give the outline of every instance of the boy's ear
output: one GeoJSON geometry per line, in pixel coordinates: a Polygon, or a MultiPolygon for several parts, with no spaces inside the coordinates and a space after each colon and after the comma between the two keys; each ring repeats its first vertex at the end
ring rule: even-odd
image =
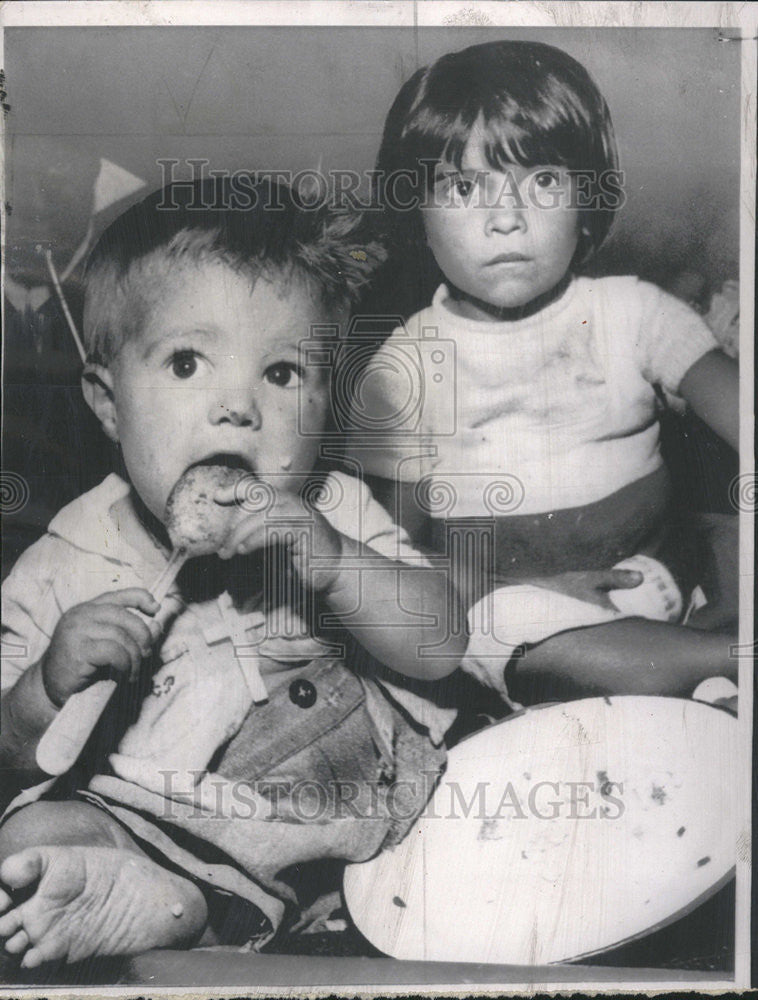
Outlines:
{"type": "Polygon", "coordinates": [[[82,391],[86,402],[100,422],[105,433],[111,440],[117,443],[119,439],[118,434],[117,419],[113,393],[113,379],[110,370],[104,366],[92,363],[86,363],[81,378],[82,391]]]}

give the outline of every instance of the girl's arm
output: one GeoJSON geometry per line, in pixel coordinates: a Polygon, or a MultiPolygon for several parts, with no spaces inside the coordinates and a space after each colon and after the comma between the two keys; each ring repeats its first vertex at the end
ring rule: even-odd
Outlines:
{"type": "Polygon", "coordinates": [[[689,368],[680,384],[679,393],[687,402],[695,413],[737,451],[739,447],[739,379],[737,363],[717,348],[705,354],[689,368]]]}
{"type": "Polygon", "coordinates": [[[517,659],[512,660],[508,673],[508,687],[512,696],[525,703],[533,704],[541,701],[603,695],[661,695],[689,698],[701,681],[714,676],[723,676],[737,682],[737,661],[730,653],[737,636],[721,632],[708,632],[658,621],[630,618],[559,633],[528,649],[517,659]]]}

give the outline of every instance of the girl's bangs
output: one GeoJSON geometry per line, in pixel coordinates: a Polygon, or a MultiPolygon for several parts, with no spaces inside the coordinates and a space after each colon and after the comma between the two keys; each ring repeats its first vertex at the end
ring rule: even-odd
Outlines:
{"type": "Polygon", "coordinates": [[[489,166],[496,170],[504,170],[510,166],[517,165],[527,167],[549,164],[567,166],[565,151],[560,148],[560,144],[554,135],[554,129],[546,129],[527,119],[521,125],[511,118],[492,117],[484,121],[482,129],[482,151],[489,166]]]}
{"type": "Polygon", "coordinates": [[[540,116],[521,112],[515,115],[506,115],[465,108],[453,119],[429,121],[416,133],[417,159],[439,160],[461,170],[466,148],[474,132],[481,138],[481,149],[487,163],[493,170],[504,171],[510,166],[517,165],[527,167],[550,165],[579,168],[585,164],[592,141],[585,142],[584,130],[574,122],[564,121],[560,116],[550,115],[548,121],[539,121],[540,116]]]}

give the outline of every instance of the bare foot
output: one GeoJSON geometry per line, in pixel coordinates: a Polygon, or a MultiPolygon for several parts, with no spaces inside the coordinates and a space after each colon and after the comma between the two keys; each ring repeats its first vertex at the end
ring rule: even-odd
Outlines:
{"type": "Polygon", "coordinates": [[[128,955],[154,948],[192,945],[204,928],[207,912],[203,895],[193,883],[158,866],[149,859],[120,849],[76,846],[42,846],[28,848],[7,858],[0,867],[0,880],[12,891],[38,884],[32,896],[14,908],[11,897],[0,888],[0,937],[7,938],[4,949],[11,954],[22,954],[21,967],[34,968],[47,961],[63,958],[72,963],[94,955],[128,955]]]}

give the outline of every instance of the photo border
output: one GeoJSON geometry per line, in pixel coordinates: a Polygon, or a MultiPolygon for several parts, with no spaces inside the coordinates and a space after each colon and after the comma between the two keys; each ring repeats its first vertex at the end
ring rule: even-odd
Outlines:
{"type": "MultiPolygon", "coordinates": [[[[754,506],[754,356],[754,328],[756,165],[755,152],[758,7],[735,3],[681,3],[677,4],[600,2],[486,2],[482,0],[442,0],[354,2],[346,0],[207,2],[200,0],[156,0],[138,3],[107,0],[100,2],[29,2],[10,0],[0,11],[2,28],[42,26],[203,26],[240,25],[404,27],[413,32],[428,27],[470,26],[578,28],[627,27],[674,28],[713,27],[723,44],[742,46],[741,220],[740,224],[741,408],[740,474],[753,483],[754,506]]],[[[714,983],[695,976],[688,980],[649,982],[634,980],[613,982],[613,990],[653,991],[694,989],[704,992],[746,988],[751,982],[750,943],[752,816],[753,703],[742,694],[739,717],[740,745],[744,754],[739,772],[741,815],[737,876],[735,976],[714,983]]],[[[312,996],[332,993],[397,994],[411,991],[443,993],[552,990],[608,992],[612,984],[590,979],[574,982],[539,982],[526,978],[524,982],[474,985],[413,983],[373,985],[358,983],[331,988],[311,985],[306,992],[312,996]]],[[[754,510],[740,510],[740,648],[739,683],[741,693],[753,691],[754,510]]],[[[77,995],[128,996],[144,995],[150,984],[131,988],[77,988],[77,995]]],[[[292,995],[288,988],[262,985],[259,992],[274,995],[292,995]]],[[[166,988],[149,991],[157,995],[173,995],[183,991],[166,988]]],[[[69,987],[44,990],[46,995],[73,992],[69,987]]],[[[224,995],[236,995],[238,990],[221,987],[224,995]]],[[[13,81],[8,81],[9,99],[13,104],[13,81]]],[[[36,992],[14,986],[13,994],[36,992]]],[[[244,987],[242,995],[259,991],[244,987]]]]}

